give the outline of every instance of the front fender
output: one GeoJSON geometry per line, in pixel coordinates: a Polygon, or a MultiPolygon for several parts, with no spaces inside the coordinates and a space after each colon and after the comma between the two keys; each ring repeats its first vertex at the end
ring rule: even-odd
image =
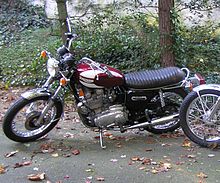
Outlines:
{"type": "Polygon", "coordinates": [[[193,87],[193,91],[198,92],[209,89],[213,90],[220,91],[220,84],[203,84],[205,85],[200,85],[194,88],[193,87]]]}
{"type": "MultiPolygon", "coordinates": [[[[52,95],[52,93],[45,88],[38,88],[30,90],[29,90],[25,92],[22,95],[21,93],[21,97],[25,98],[25,99],[29,100],[33,99],[37,97],[43,97],[41,96],[49,97],[49,99],[52,95]]],[[[56,98],[55,100],[54,98],[54,102],[59,105],[62,106],[62,113],[64,110],[64,103],[62,99],[60,98],[56,98]]]]}
{"type": "Polygon", "coordinates": [[[30,100],[37,97],[44,96],[51,96],[51,93],[45,88],[37,88],[35,89],[29,90],[25,92],[22,94],[21,95],[22,97],[28,100],[30,100]]]}

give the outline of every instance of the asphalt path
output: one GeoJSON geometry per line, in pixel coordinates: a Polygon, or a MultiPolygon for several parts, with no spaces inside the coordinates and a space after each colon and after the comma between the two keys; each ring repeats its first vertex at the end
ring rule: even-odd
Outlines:
{"type": "MultiPolygon", "coordinates": [[[[23,144],[14,142],[6,138],[0,128],[0,183],[28,183],[33,182],[28,178],[39,178],[39,182],[52,183],[88,183],[95,182],[118,183],[201,183],[211,183],[220,182],[220,156],[218,148],[201,148],[195,144],[187,140],[180,130],[173,134],[154,135],[145,131],[141,132],[134,130],[122,134],[119,132],[105,132],[105,141],[106,149],[101,149],[99,144],[98,133],[83,126],[74,111],[71,111],[71,107],[69,106],[64,119],[59,122],[57,127],[52,130],[47,136],[37,141],[23,144]]],[[[5,97],[1,97],[1,117],[6,109],[5,97]]],[[[13,97],[9,100],[13,102],[13,97]]],[[[2,116],[0,122],[2,124],[2,116]]]]}

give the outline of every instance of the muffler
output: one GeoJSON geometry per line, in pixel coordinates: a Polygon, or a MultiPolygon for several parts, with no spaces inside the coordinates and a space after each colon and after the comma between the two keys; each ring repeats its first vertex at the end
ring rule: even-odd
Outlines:
{"type": "Polygon", "coordinates": [[[149,125],[152,126],[163,124],[163,123],[168,122],[172,120],[178,119],[179,118],[179,114],[176,114],[172,115],[164,117],[154,120],[150,122],[146,122],[134,125],[127,128],[125,128],[125,130],[139,128],[143,128],[149,126],[149,125]]]}

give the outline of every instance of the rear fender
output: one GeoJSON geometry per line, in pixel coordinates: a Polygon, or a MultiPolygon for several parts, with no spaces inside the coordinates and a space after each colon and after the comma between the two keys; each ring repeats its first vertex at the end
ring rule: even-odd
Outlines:
{"type": "Polygon", "coordinates": [[[199,93],[204,90],[210,89],[213,90],[220,91],[220,85],[218,84],[203,84],[205,85],[200,85],[194,88],[193,87],[193,91],[197,92],[198,93],[199,93]]]}

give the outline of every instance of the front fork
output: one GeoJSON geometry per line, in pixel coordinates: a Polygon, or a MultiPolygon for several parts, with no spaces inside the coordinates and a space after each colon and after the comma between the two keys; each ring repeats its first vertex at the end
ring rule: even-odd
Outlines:
{"type": "MultiPolygon", "coordinates": [[[[54,104],[55,102],[55,101],[59,95],[63,88],[62,86],[59,86],[52,97],[50,99],[48,103],[49,104],[45,106],[41,113],[40,117],[39,117],[37,122],[40,124],[41,123],[43,123],[43,119],[44,117],[54,104]]],[[[45,85],[47,83],[46,81],[45,85]]]]}

